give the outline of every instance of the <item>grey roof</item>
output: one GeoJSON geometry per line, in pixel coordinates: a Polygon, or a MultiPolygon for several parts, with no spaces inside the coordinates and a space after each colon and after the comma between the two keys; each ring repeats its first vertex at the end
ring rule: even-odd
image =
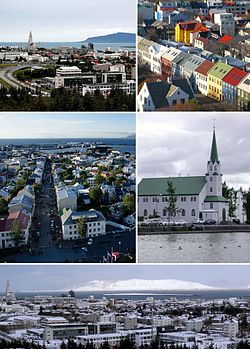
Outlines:
{"type": "Polygon", "coordinates": [[[29,197],[25,195],[21,195],[23,196],[17,196],[12,199],[9,204],[10,207],[13,206],[20,204],[27,208],[32,210],[33,204],[33,200],[29,197]]]}
{"type": "Polygon", "coordinates": [[[189,176],[187,177],[174,177],[152,178],[145,178],[140,181],[138,188],[138,195],[141,196],[165,195],[169,195],[167,191],[168,186],[167,182],[170,180],[172,182],[175,189],[175,195],[198,195],[206,184],[206,176],[189,176]]]}
{"type": "Polygon", "coordinates": [[[64,210],[63,214],[61,217],[62,220],[62,224],[66,224],[68,225],[77,223],[75,221],[81,217],[83,217],[85,218],[87,222],[94,221],[104,221],[106,220],[102,213],[93,209],[92,209],[88,211],[83,211],[77,212],[70,210],[64,210]]]}
{"type": "Polygon", "coordinates": [[[177,80],[173,80],[172,84],[169,83],[164,81],[156,82],[147,82],[147,87],[152,99],[156,109],[161,107],[168,106],[168,101],[167,103],[166,96],[170,94],[168,93],[173,93],[173,87],[178,87],[180,88],[189,95],[189,99],[193,99],[194,95],[192,90],[187,80],[185,79],[179,79],[177,80]]]}

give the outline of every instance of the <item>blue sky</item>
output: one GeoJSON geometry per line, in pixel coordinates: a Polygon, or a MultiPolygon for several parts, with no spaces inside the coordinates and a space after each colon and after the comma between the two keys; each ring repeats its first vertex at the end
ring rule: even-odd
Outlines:
{"type": "Polygon", "coordinates": [[[116,32],[136,32],[136,0],[105,0],[101,1],[73,0],[41,0],[37,1],[31,0],[0,0],[0,25],[1,41],[18,41],[27,42],[29,31],[32,30],[34,42],[45,41],[79,41],[84,40],[90,36],[96,36],[108,34],[116,32]]]}
{"type": "Polygon", "coordinates": [[[0,138],[74,138],[115,138],[126,137],[135,133],[135,113],[27,113],[1,113],[0,118],[0,138]]]}
{"type": "Polygon", "coordinates": [[[134,278],[143,279],[173,279],[185,281],[199,282],[211,286],[230,288],[244,288],[250,285],[250,265],[28,265],[0,265],[0,291],[4,291],[6,280],[9,279],[15,290],[65,290],[82,286],[88,281],[95,280],[125,280],[134,278]]]}

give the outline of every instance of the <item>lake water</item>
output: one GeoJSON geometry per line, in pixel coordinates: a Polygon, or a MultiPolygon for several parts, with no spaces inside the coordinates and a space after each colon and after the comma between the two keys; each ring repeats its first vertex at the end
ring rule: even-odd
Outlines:
{"type": "MultiPolygon", "coordinates": [[[[110,47],[114,50],[120,50],[118,49],[124,50],[135,51],[136,46],[135,42],[132,42],[128,43],[93,43],[94,47],[94,50],[104,50],[108,47],[110,47]]],[[[77,48],[79,49],[83,45],[87,46],[87,43],[81,42],[40,42],[36,44],[38,48],[45,48],[49,49],[63,47],[77,48]]],[[[21,47],[26,48],[27,46],[27,42],[0,42],[0,46],[4,46],[4,47],[8,46],[21,47]]]]}
{"type": "Polygon", "coordinates": [[[179,234],[145,235],[138,236],[138,258],[140,263],[250,263],[250,233],[238,232],[236,233],[197,233],[179,234]]]}

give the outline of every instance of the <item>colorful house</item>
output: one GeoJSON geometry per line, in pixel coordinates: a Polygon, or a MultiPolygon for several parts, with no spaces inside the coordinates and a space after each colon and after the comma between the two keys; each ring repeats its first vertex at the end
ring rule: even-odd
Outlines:
{"type": "Polygon", "coordinates": [[[248,75],[237,85],[237,100],[238,108],[241,110],[245,110],[249,111],[250,109],[250,74],[246,74],[248,75]]]}
{"type": "Polygon", "coordinates": [[[214,66],[216,64],[208,60],[207,60],[201,64],[195,71],[196,85],[197,89],[201,94],[206,95],[208,94],[208,73],[214,66]]]}
{"type": "Polygon", "coordinates": [[[230,102],[228,103],[236,104],[237,96],[237,86],[248,74],[248,73],[244,71],[237,68],[233,67],[230,71],[223,79],[222,86],[222,90],[223,100],[230,102]]]}
{"type": "Polygon", "coordinates": [[[189,21],[181,22],[176,24],[175,29],[175,41],[178,42],[182,42],[188,44],[192,43],[191,42],[191,33],[197,33],[198,36],[199,31],[207,30],[205,26],[199,22],[195,20],[191,20],[189,21]]]}
{"type": "Polygon", "coordinates": [[[222,90],[222,83],[223,79],[233,68],[227,64],[221,62],[217,62],[211,70],[209,70],[208,75],[208,96],[219,101],[223,101],[222,90]]]}

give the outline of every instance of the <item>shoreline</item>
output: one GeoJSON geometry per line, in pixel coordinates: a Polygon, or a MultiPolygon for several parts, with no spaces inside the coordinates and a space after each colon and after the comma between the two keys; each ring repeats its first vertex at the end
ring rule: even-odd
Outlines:
{"type": "Polygon", "coordinates": [[[219,227],[219,229],[202,229],[190,231],[191,230],[167,230],[166,228],[162,227],[153,228],[151,227],[142,227],[144,228],[139,227],[138,230],[138,236],[147,235],[166,235],[181,234],[186,235],[190,234],[213,233],[250,233],[250,225],[246,225],[248,226],[241,226],[225,227],[219,227]]]}

